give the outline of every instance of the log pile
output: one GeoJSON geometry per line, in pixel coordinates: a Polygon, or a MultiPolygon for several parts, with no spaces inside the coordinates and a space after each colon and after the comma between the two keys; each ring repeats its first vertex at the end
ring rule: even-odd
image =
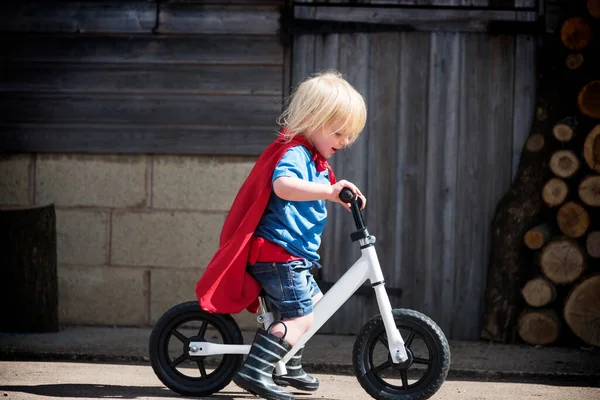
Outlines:
{"type": "Polygon", "coordinates": [[[600,0],[587,0],[587,9],[575,14],[571,8],[561,22],[558,34],[546,37],[538,48],[538,75],[535,117],[531,129],[531,134],[524,147],[516,176],[509,190],[498,204],[492,225],[492,243],[481,338],[506,343],[515,343],[518,339],[533,345],[586,345],[600,346],[600,0]]]}
{"type": "Polygon", "coordinates": [[[560,143],[559,149],[549,153],[548,167],[551,175],[542,188],[541,197],[545,206],[542,222],[530,228],[523,237],[523,242],[530,252],[535,266],[533,276],[523,284],[521,291],[524,304],[517,321],[517,332],[521,339],[530,344],[545,345],[556,343],[561,337],[563,331],[567,330],[566,338],[573,334],[586,344],[600,346],[600,123],[587,132],[583,123],[577,129],[574,116],[569,116],[567,120],[560,120],[553,128],[553,139],[560,143]],[[574,140],[580,136],[584,136],[584,140],[574,140]]]}
{"type": "Polygon", "coordinates": [[[560,39],[565,51],[566,81],[572,85],[573,95],[564,100],[574,103],[561,108],[570,114],[564,115],[553,124],[550,138],[554,145],[548,152],[547,167],[550,173],[540,193],[544,205],[541,213],[543,217],[524,234],[523,242],[530,253],[530,260],[535,266],[521,287],[522,305],[517,322],[517,333],[524,342],[536,345],[545,345],[563,342],[600,346],[600,71],[589,48],[600,23],[594,18],[600,9],[600,1],[587,1],[589,15],[567,18],[561,25],[560,39]],[[597,73],[589,73],[593,67],[597,73]],[[586,63],[593,64],[584,69],[586,63]]]}

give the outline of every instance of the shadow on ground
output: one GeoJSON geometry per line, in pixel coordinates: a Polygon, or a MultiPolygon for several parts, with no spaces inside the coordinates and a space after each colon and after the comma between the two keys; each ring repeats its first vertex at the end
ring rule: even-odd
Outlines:
{"type": "MultiPolygon", "coordinates": [[[[23,385],[10,385],[0,386],[0,391],[22,393],[26,393],[46,397],[69,398],[101,398],[132,399],[148,397],[180,397],[169,389],[149,386],[146,387],[92,384],[46,384],[44,385],[33,385],[29,386],[23,385]]],[[[221,394],[214,394],[209,397],[212,399],[230,399],[234,397],[246,397],[251,398],[255,397],[245,392],[231,392],[225,395],[221,394]]]]}

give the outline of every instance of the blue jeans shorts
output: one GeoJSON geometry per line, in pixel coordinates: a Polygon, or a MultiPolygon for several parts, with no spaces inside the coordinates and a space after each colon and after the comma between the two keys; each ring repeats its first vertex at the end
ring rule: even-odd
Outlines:
{"type": "Polygon", "coordinates": [[[321,292],[310,271],[313,263],[307,260],[297,260],[283,263],[273,262],[259,262],[247,266],[247,271],[261,286],[266,294],[265,298],[280,314],[282,319],[288,319],[308,315],[312,313],[313,309],[312,297],[321,292]]]}

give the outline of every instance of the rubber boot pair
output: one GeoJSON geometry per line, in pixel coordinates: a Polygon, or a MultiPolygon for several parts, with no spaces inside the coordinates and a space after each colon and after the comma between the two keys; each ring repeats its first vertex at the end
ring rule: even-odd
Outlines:
{"type": "MultiPolygon", "coordinates": [[[[240,387],[254,394],[269,400],[293,400],[294,394],[281,389],[273,380],[273,372],[277,363],[291,350],[292,346],[288,344],[285,340],[263,329],[259,329],[256,334],[248,356],[233,378],[233,382],[240,387]]],[[[295,386],[307,378],[307,383],[302,387],[297,388],[304,390],[315,390],[318,386],[318,381],[312,377],[308,378],[302,369],[300,363],[300,356],[294,361],[292,360],[287,364],[293,367],[300,365],[300,368],[294,368],[290,369],[291,372],[284,376],[276,376],[275,378],[286,384],[295,386]],[[313,389],[305,389],[310,386],[313,389]]]]}

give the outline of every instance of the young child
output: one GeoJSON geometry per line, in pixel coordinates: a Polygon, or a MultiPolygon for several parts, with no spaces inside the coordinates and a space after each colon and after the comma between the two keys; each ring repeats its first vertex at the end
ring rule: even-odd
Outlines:
{"type": "Polygon", "coordinates": [[[279,313],[281,321],[273,324],[270,330],[258,329],[249,355],[233,380],[239,386],[266,399],[293,399],[292,394],[279,388],[276,384],[312,391],[318,389],[318,381],[304,372],[301,365],[302,348],[287,364],[287,376],[273,376],[274,366],[310,327],[313,321],[313,305],[323,296],[309,269],[315,264],[320,269],[318,251],[327,215],[326,200],[341,204],[349,210],[349,205],[342,202],[338,196],[346,186],[363,199],[363,208],[367,200],[353,183],[344,180],[337,182],[326,160],[357,139],[366,122],[366,107],[363,98],[337,71],[325,71],[307,79],[298,86],[279,120],[282,130],[278,138],[264,151],[235,199],[221,234],[221,246],[198,284],[196,292],[204,310],[225,313],[239,312],[244,308],[256,312],[256,299],[262,289],[267,300],[279,313]],[[221,282],[229,282],[225,291],[221,282]],[[246,272],[240,271],[242,262],[246,272]]]}

